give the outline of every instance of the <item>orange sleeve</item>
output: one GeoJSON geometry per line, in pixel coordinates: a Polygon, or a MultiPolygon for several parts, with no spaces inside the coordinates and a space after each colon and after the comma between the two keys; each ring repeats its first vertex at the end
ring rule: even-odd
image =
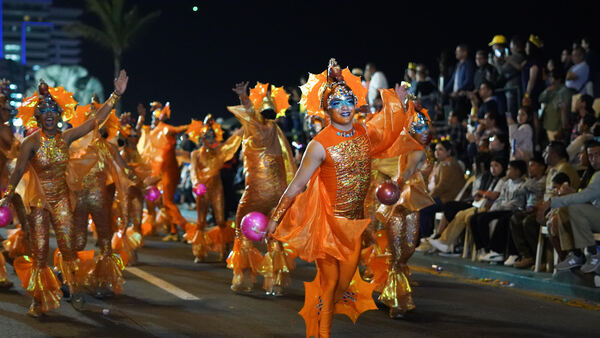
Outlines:
{"type": "MultiPolygon", "coordinates": [[[[377,158],[381,158],[398,156],[402,154],[404,142],[395,142],[405,128],[407,121],[408,114],[404,110],[403,105],[393,89],[381,89],[380,92],[383,102],[383,109],[366,123],[367,132],[371,143],[371,156],[377,158]]],[[[409,111],[414,109],[412,102],[409,102],[409,111]]],[[[407,138],[405,141],[409,141],[407,138]]]]}

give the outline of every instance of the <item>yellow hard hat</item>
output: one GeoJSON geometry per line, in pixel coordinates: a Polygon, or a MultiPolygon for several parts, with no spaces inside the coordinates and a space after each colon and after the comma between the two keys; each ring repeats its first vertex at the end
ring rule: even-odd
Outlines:
{"type": "Polygon", "coordinates": [[[507,42],[507,40],[505,36],[503,35],[495,35],[492,40],[488,45],[488,46],[492,46],[496,44],[506,44],[507,42]]]}

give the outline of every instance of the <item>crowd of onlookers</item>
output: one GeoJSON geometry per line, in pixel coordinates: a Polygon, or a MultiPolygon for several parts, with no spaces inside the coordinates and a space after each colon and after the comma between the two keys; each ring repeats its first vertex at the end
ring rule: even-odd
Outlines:
{"type": "MultiPolygon", "coordinates": [[[[433,121],[436,141],[430,145],[436,160],[429,182],[435,182],[430,190],[436,204],[421,211],[421,245],[418,250],[451,254],[469,246],[460,245],[465,240],[475,243],[477,260],[500,263],[522,269],[533,268],[537,252],[539,232],[546,226],[550,244],[558,256],[557,270],[580,268],[584,273],[600,272],[600,256],[593,233],[600,233],[600,179],[593,174],[600,168],[600,125],[597,121],[600,105],[593,95],[599,88],[596,56],[587,37],[579,40],[556,59],[544,55],[544,42],[533,34],[523,41],[519,36],[508,39],[501,35],[493,36],[488,49],[475,51],[473,60],[469,48],[461,43],[456,48],[456,64],[450,68],[440,66],[440,74],[435,83],[423,64],[409,63],[404,80],[411,83],[411,90],[429,111],[433,121]]],[[[547,269],[552,269],[552,254],[546,254],[547,269]]]]}

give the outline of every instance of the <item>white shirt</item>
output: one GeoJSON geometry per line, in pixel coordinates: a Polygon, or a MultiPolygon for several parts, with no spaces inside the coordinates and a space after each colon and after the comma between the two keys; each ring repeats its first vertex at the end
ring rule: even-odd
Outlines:
{"type": "Polygon", "coordinates": [[[386,78],[384,74],[380,71],[376,71],[372,76],[369,83],[368,92],[367,96],[369,105],[373,105],[374,101],[378,94],[378,89],[384,89],[388,88],[388,83],[386,78]]]}

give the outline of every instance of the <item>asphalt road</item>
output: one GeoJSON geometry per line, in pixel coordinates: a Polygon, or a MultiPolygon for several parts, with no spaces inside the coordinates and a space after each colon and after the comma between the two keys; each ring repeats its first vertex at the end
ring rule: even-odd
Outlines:
{"type": "MultiPolygon", "coordinates": [[[[171,337],[303,337],[305,324],[297,313],[303,305],[303,281],[312,280],[316,271],[313,265],[300,262],[293,274],[292,285],[284,296],[275,298],[264,295],[258,286],[252,295],[236,295],[229,290],[231,273],[223,263],[208,263],[194,264],[190,246],[182,243],[163,243],[157,238],[149,238],[139,253],[139,263],[136,268],[176,287],[182,293],[197,299],[184,300],[126,270],[125,276],[127,280],[124,293],[108,300],[98,300],[88,295],[84,311],[77,312],[65,301],[60,308],[39,319],[29,318],[26,313],[30,300],[19,286],[0,293],[0,337],[34,337],[53,336],[86,337],[144,337],[148,336],[171,337]]],[[[380,305],[380,311],[370,311],[362,315],[354,326],[346,316],[335,316],[332,331],[334,337],[538,337],[598,336],[599,312],[570,306],[531,296],[508,289],[474,284],[455,279],[427,273],[415,273],[415,278],[421,285],[415,288],[414,297],[417,308],[404,319],[394,320],[388,318],[384,307],[380,305]]],[[[10,279],[17,285],[17,278],[9,266],[10,279]]]]}

